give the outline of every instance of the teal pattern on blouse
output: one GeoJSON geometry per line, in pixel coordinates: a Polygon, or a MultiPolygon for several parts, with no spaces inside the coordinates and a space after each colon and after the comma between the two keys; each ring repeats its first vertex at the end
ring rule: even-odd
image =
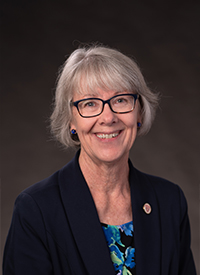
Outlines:
{"type": "Polygon", "coordinates": [[[134,236],[133,223],[132,221],[121,225],[111,225],[103,224],[102,222],[102,226],[108,246],[110,250],[111,259],[113,263],[116,273],[116,275],[135,275],[135,257],[134,236]]]}

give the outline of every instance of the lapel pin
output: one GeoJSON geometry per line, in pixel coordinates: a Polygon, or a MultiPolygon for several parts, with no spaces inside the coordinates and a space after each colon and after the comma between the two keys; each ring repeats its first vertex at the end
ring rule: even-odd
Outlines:
{"type": "Polygon", "coordinates": [[[150,204],[149,203],[145,203],[143,207],[143,209],[146,214],[150,214],[152,210],[150,204]]]}

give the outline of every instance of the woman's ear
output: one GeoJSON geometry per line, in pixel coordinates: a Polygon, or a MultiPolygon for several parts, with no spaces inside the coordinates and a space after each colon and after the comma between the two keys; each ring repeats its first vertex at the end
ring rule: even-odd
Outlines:
{"type": "Polygon", "coordinates": [[[72,117],[69,127],[70,131],[73,129],[76,129],[74,118],[72,117]]]}
{"type": "Polygon", "coordinates": [[[141,106],[139,102],[138,106],[137,117],[137,122],[141,124],[142,122],[142,117],[141,110],[141,106]]]}
{"type": "Polygon", "coordinates": [[[77,141],[75,142],[79,141],[78,135],[76,130],[76,126],[74,122],[73,124],[73,120],[70,124],[70,127],[69,128],[72,140],[77,141]]]}
{"type": "Polygon", "coordinates": [[[142,125],[142,121],[141,106],[139,102],[138,101],[139,104],[138,105],[137,120],[137,128],[140,129],[142,125]]]}

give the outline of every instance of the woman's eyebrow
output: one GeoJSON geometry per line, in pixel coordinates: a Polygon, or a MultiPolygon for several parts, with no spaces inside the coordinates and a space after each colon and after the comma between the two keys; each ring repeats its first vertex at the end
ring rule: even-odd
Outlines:
{"type": "MultiPolygon", "coordinates": [[[[83,96],[83,98],[101,98],[102,97],[100,93],[96,92],[94,93],[89,93],[85,94],[81,93],[81,96],[83,96]]],[[[130,92],[116,91],[112,91],[114,92],[114,96],[116,95],[125,94],[123,93],[128,93],[130,92]]],[[[106,91],[105,92],[106,94],[106,91]]]]}
{"type": "Polygon", "coordinates": [[[97,93],[92,93],[94,94],[91,93],[87,93],[89,94],[79,94],[85,98],[91,98],[100,97],[101,95],[97,93]]]}

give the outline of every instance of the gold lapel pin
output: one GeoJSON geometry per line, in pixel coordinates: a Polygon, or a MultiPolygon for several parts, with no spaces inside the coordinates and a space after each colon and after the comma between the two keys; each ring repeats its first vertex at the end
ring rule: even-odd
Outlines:
{"type": "Polygon", "coordinates": [[[152,210],[150,204],[149,203],[145,203],[143,207],[143,209],[146,214],[150,214],[152,210]]]}

